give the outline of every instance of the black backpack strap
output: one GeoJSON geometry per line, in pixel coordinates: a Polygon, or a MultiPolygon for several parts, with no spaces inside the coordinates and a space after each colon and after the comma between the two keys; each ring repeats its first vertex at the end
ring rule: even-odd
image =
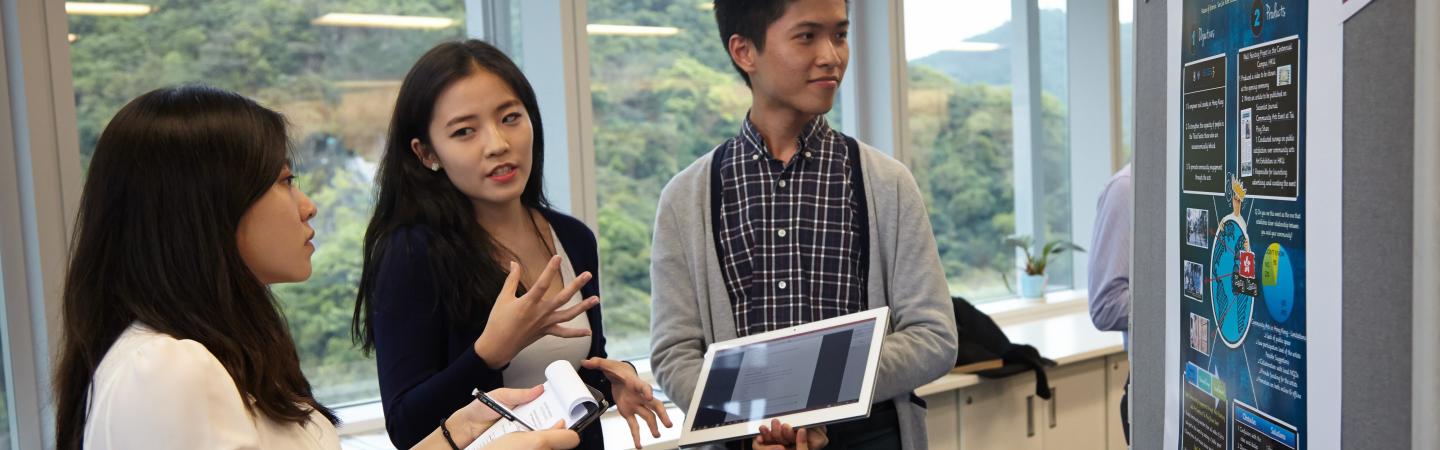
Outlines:
{"type": "MultiPolygon", "coordinates": [[[[722,144],[713,151],[711,162],[710,179],[709,211],[710,215],[711,235],[717,265],[723,268],[726,262],[721,231],[724,226],[724,219],[722,215],[723,196],[722,169],[723,164],[729,156],[731,151],[730,145],[722,144]]],[[[711,337],[712,341],[716,339],[715,332],[712,326],[711,337]]],[[[731,313],[728,320],[734,321],[739,320],[731,313]]],[[[733,305],[738,299],[727,297],[733,305]]],[[[712,316],[712,320],[717,319],[712,316]]]]}
{"type": "Polygon", "coordinates": [[[721,231],[724,224],[722,214],[723,188],[721,170],[723,163],[729,156],[730,146],[723,144],[715,149],[711,157],[709,207],[713,243],[716,250],[717,263],[723,267],[725,259],[722,248],[721,231]]]}
{"type": "Polygon", "coordinates": [[[857,139],[841,134],[845,140],[850,167],[850,176],[852,187],[852,198],[856,205],[856,216],[858,220],[858,242],[860,250],[860,261],[862,262],[861,285],[868,285],[870,268],[869,225],[868,203],[862,167],[862,156],[857,139]]]}

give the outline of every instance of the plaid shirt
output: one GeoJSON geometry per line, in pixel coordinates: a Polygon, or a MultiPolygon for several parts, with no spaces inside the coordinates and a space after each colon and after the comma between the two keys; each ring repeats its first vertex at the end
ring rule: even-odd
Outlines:
{"type": "Polygon", "coordinates": [[[866,280],[864,204],[857,202],[855,161],[851,161],[844,136],[830,128],[822,115],[806,125],[800,135],[798,148],[788,165],[774,158],[748,116],[740,134],[718,147],[718,181],[720,210],[716,222],[717,250],[740,337],[861,311],[866,308],[866,280]]]}

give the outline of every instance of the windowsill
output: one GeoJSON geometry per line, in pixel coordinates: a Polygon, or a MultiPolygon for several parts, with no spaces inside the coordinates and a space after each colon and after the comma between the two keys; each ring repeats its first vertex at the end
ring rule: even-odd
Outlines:
{"type": "Polygon", "coordinates": [[[383,406],[378,399],[370,402],[362,403],[339,407],[334,410],[341,422],[338,431],[341,436],[372,433],[384,430],[383,406]]]}
{"type": "MultiPolygon", "coordinates": [[[[975,307],[990,316],[1001,326],[1005,326],[1042,320],[1058,316],[1086,310],[1088,297],[1086,291],[1068,290],[1048,292],[1044,298],[1036,299],[1015,298],[983,303],[975,307]]],[[[379,400],[371,402],[339,407],[335,411],[342,421],[339,432],[342,437],[380,432],[384,430],[383,409],[379,400]]],[[[635,366],[641,378],[655,387],[657,396],[663,396],[655,380],[648,358],[631,360],[635,366]]],[[[619,416],[613,409],[603,415],[601,420],[619,416]]],[[[674,406],[666,399],[667,406],[674,406]]]]}
{"type": "Polygon", "coordinates": [[[998,325],[1002,326],[1039,320],[1088,309],[1088,296],[1086,291],[1072,290],[1061,290],[1046,293],[1045,297],[1035,299],[1015,298],[983,303],[976,305],[977,309],[991,317],[998,325]]]}

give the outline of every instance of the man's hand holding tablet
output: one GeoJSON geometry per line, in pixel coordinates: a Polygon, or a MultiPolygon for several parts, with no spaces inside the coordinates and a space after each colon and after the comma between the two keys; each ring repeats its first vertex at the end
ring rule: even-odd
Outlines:
{"type": "Polygon", "coordinates": [[[752,448],[756,450],[819,450],[828,445],[828,435],[825,425],[812,428],[794,428],[788,425],[781,424],[778,419],[773,419],[768,427],[763,425],[760,428],[760,434],[753,439],[752,448]]]}
{"type": "Polygon", "coordinates": [[[712,344],[707,349],[693,399],[687,410],[680,446],[687,447],[750,438],[757,448],[801,448],[818,449],[829,442],[825,425],[863,419],[870,415],[881,343],[888,328],[889,308],[883,307],[712,344]]]}

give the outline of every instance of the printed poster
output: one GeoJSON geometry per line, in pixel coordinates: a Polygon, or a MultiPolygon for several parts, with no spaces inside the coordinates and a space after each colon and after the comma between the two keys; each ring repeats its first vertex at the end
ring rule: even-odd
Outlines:
{"type": "Polygon", "coordinates": [[[1180,190],[1179,213],[1180,319],[1180,355],[1179,448],[1186,450],[1299,450],[1309,447],[1307,439],[1306,210],[1304,125],[1308,4],[1303,0],[1183,0],[1180,81],[1180,190]]]}

